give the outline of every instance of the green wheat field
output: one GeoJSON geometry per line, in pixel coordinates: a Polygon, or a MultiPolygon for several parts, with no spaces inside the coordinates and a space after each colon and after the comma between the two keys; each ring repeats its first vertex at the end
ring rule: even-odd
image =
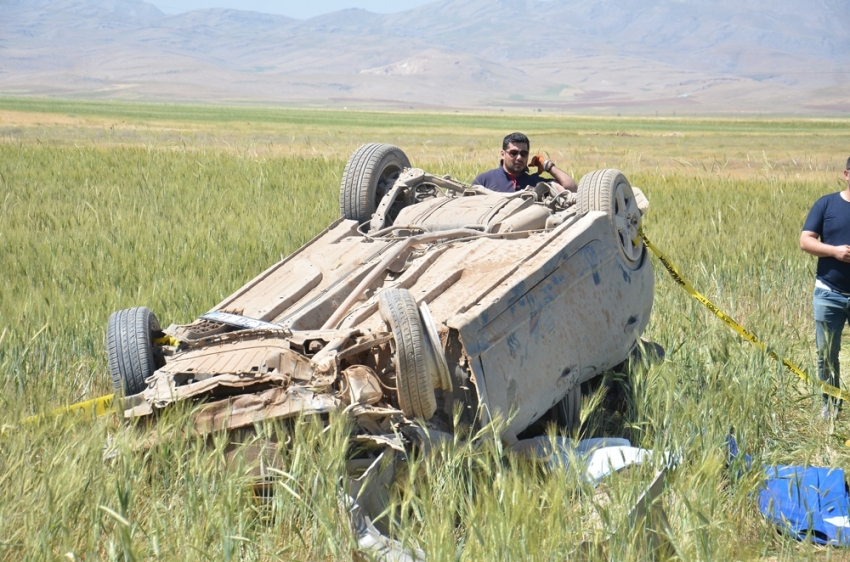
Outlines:
{"type": "MultiPolygon", "coordinates": [[[[111,392],[103,335],[111,311],[148,305],[164,325],[191,321],[271,264],[301,246],[338,216],[338,186],[346,159],[359,144],[384,141],[403,148],[415,166],[466,181],[497,163],[501,137],[517,129],[531,136],[532,152],[543,152],[577,178],[594,169],[619,168],[652,202],[643,226],[648,236],[710,300],[808,373],[815,371],[811,298],[815,261],[798,249],[799,232],[810,205],[820,195],[841,189],[841,171],[850,151],[850,120],[597,118],[532,115],[407,114],[265,108],[166,105],[0,98],[0,503],[0,560],[347,560],[359,554],[338,494],[345,461],[347,420],[334,418],[329,431],[308,419],[298,421],[271,496],[255,497],[247,463],[225,463],[225,437],[167,439],[155,447],[142,446],[146,436],[126,426],[115,416],[45,416],[36,424],[22,419],[111,392]]],[[[726,466],[725,439],[731,429],[756,466],[778,463],[850,468],[850,412],[841,413],[834,426],[819,419],[815,391],[743,340],[680,289],[657,262],[654,312],[646,336],[667,349],[665,362],[637,367],[616,409],[599,393],[584,401],[582,437],[625,436],[646,449],[679,452],[682,462],[668,477],[661,501],[670,523],[653,531],[629,525],[626,509],[652,477],[652,465],[615,475],[593,490],[569,470],[548,471],[504,452],[486,427],[477,443],[459,440],[438,454],[413,458],[394,486],[393,536],[423,550],[430,560],[569,560],[584,539],[602,545],[584,555],[598,560],[829,560],[850,558],[843,550],[801,544],[777,532],[759,516],[756,503],[760,474],[726,466]]],[[[186,428],[186,411],[165,415],[155,430],[177,435],[186,428]]],[[[262,435],[284,431],[271,425],[257,429],[262,435]]]]}

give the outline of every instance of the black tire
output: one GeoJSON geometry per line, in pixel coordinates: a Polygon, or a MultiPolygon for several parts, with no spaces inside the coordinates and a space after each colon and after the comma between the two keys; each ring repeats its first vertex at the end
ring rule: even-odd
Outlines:
{"type": "Polygon", "coordinates": [[[140,393],[146,388],[145,380],[154,373],[157,367],[153,346],[153,339],[161,330],[158,320],[148,307],[136,307],[115,312],[109,317],[107,329],[107,340],[108,362],[114,389],[128,396],[140,393]]]}
{"type": "Polygon", "coordinates": [[[389,326],[394,338],[396,378],[399,405],[404,415],[410,418],[430,419],[436,411],[436,400],[431,370],[432,362],[430,357],[426,333],[420,319],[418,308],[414,299],[408,290],[389,288],[379,294],[379,305],[381,316],[389,326]]]}
{"type": "Polygon", "coordinates": [[[563,399],[555,405],[554,410],[555,415],[558,426],[569,432],[580,425],[581,400],[582,396],[581,385],[575,385],[563,399]]]}
{"type": "Polygon", "coordinates": [[[369,221],[381,200],[404,169],[411,166],[407,157],[401,149],[392,145],[376,143],[370,143],[361,146],[352,154],[345,167],[342,179],[339,201],[341,214],[345,219],[356,220],[360,223],[369,221]]]}
{"type": "Polygon", "coordinates": [[[580,214],[592,211],[601,211],[607,214],[622,257],[631,267],[641,263],[645,249],[637,231],[640,219],[640,214],[631,185],[625,176],[617,169],[605,169],[592,172],[582,177],[578,187],[578,205],[580,214]]]}

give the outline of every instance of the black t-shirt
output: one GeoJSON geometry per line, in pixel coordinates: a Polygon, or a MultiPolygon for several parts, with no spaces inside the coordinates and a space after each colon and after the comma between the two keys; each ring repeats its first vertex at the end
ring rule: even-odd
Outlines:
{"type": "MultiPolygon", "coordinates": [[[[803,231],[813,232],[819,235],[821,242],[836,246],[850,244],[850,202],[845,201],[838,192],[821,197],[817,200],[810,211],[803,227],[803,231]]],[[[850,293],[850,263],[846,263],[831,257],[818,257],[816,277],[830,287],[842,293],[850,293]]]]}

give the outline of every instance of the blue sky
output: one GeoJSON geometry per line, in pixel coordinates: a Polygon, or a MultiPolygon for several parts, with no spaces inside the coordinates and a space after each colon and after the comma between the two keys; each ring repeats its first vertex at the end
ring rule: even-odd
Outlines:
{"type": "Polygon", "coordinates": [[[147,0],[166,13],[178,13],[205,8],[225,8],[247,10],[284,15],[295,18],[304,19],[330,12],[348,8],[361,8],[378,13],[394,13],[425,4],[434,0],[313,0],[309,2],[301,0],[147,0]]]}

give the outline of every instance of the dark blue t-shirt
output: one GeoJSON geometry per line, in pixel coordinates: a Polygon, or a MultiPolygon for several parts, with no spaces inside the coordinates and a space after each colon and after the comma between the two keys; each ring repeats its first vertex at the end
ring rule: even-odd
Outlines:
{"type": "Polygon", "coordinates": [[[480,185],[493,191],[502,192],[512,192],[535,186],[543,180],[538,174],[530,174],[527,169],[523,174],[515,179],[506,172],[502,166],[497,168],[480,174],[473,180],[473,185],[480,185]]]}
{"type": "MultiPolygon", "coordinates": [[[[850,202],[845,201],[838,192],[821,197],[817,200],[810,211],[803,227],[803,231],[813,232],[819,235],[821,242],[836,246],[850,244],[850,202]]],[[[831,257],[818,257],[816,277],[830,287],[842,293],[850,293],[850,263],[846,263],[831,257]]]]}

